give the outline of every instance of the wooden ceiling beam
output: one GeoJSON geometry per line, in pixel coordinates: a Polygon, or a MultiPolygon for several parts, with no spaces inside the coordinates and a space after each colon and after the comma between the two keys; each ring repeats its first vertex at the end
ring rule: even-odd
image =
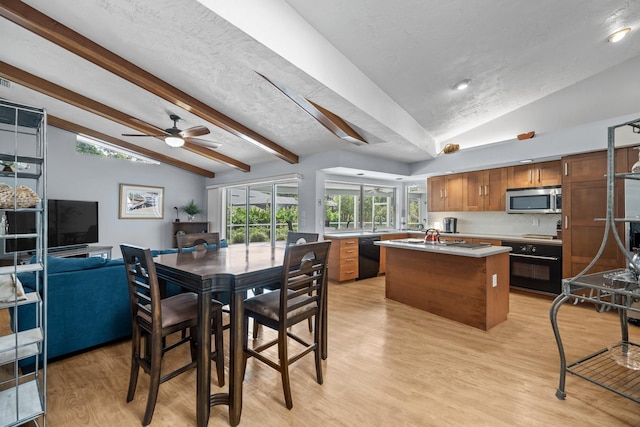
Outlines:
{"type": "MultiPolygon", "coordinates": [[[[131,116],[127,114],[72,91],[22,70],[4,62],[0,61],[0,76],[28,88],[100,116],[112,121],[118,123],[146,134],[157,134],[157,129],[138,119],[132,120],[131,116]]],[[[244,163],[214,151],[207,149],[207,158],[217,161],[228,166],[233,167],[246,172],[250,172],[250,166],[244,163]]],[[[130,146],[141,148],[133,144],[125,143],[130,146]]]]}
{"type": "Polygon", "coordinates": [[[136,85],[188,111],[246,141],[292,164],[299,162],[298,156],[263,136],[189,95],[163,81],[155,76],[42,13],[37,10],[18,0],[3,0],[0,4],[0,15],[12,22],[75,54],[136,85]]]}
{"type": "Polygon", "coordinates": [[[48,114],[47,119],[49,125],[77,134],[81,134],[101,140],[145,156],[163,163],[173,166],[213,179],[216,175],[212,172],[173,158],[118,139],[102,133],[48,114]]]}

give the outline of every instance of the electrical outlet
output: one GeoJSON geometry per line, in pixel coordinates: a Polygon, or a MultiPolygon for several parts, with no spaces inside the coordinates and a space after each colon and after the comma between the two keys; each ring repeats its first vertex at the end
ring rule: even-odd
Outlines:
{"type": "Polygon", "coordinates": [[[492,277],[492,285],[493,287],[497,287],[498,282],[497,279],[497,274],[493,274],[492,277]]]}

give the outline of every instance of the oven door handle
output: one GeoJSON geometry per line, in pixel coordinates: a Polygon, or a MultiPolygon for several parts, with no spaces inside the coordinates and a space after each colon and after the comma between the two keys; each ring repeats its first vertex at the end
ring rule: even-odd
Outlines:
{"type": "Polygon", "coordinates": [[[511,253],[508,255],[515,257],[519,257],[536,259],[549,260],[553,261],[557,261],[560,259],[557,257],[540,256],[536,255],[518,254],[516,254],[511,253]]]}

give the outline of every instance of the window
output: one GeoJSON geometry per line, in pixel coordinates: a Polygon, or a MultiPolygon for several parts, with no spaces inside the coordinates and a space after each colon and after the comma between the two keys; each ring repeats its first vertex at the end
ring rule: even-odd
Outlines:
{"type": "Polygon", "coordinates": [[[298,182],[288,182],[266,183],[230,187],[226,188],[226,233],[229,244],[252,244],[269,243],[273,245],[279,242],[286,242],[287,232],[298,230],[298,182]]]}
{"type": "Polygon", "coordinates": [[[376,186],[327,181],[325,181],[325,227],[335,229],[372,228],[375,222],[375,228],[394,228],[395,220],[395,187],[376,186]]]}
{"type": "Polygon", "coordinates": [[[406,220],[407,224],[406,225],[408,229],[418,229],[421,225],[423,228],[426,221],[426,208],[427,204],[426,193],[426,185],[422,184],[413,184],[407,186],[406,190],[407,192],[407,204],[406,211],[407,215],[406,220]]]}
{"type": "Polygon", "coordinates": [[[121,148],[103,141],[82,135],[77,135],[76,140],[76,152],[85,155],[91,155],[108,158],[114,158],[149,164],[159,164],[161,163],[141,155],[121,148]]]}

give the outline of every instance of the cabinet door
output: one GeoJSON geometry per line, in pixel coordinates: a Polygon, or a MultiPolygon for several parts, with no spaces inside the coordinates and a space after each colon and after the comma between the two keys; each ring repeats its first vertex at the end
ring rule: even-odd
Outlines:
{"type": "Polygon", "coordinates": [[[463,193],[462,188],[463,174],[454,174],[446,176],[445,199],[445,210],[450,211],[463,211],[463,193]]]}
{"type": "Polygon", "coordinates": [[[544,162],[533,165],[535,166],[534,174],[535,178],[534,180],[536,186],[542,186],[561,185],[562,181],[562,176],[561,161],[551,161],[549,162],[544,162]]]}
{"type": "Polygon", "coordinates": [[[463,211],[480,211],[484,210],[484,193],[485,189],[484,178],[484,171],[476,171],[472,172],[464,173],[462,182],[463,186],[463,211]]]}
{"type": "Polygon", "coordinates": [[[444,176],[436,176],[428,179],[428,187],[429,191],[428,198],[428,208],[429,212],[436,212],[445,210],[445,189],[446,181],[444,176]]]}
{"type": "Polygon", "coordinates": [[[497,168],[495,169],[485,170],[484,173],[483,198],[484,200],[483,211],[505,211],[505,196],[507,185],[507,168],[497,168]]]}
{"type": "Polygon", "coordinates": [[[533,186],[534,181],[533,170],[532,165],[519,165],[517,166],[512,166],[508,168],[508,188],[527,188],[533,186]]]}
{"type": "MultiPolygon", "coordinates": [[[[606,151],[582,154],[562,158],[564,173],[562,186],[563,190],[562,220],[563,258],[563,278],[576,276],[593,260],[601,245],[605,229],[605,221],[595,221],[596,218],[606,218],[607,186],[606,180],[607,166],[606,151]]],[[[617,246],[613,236],[608,236],[607,244],[602,254],[590,272],[595,272],[624,267],[627,260],[617,246]]],[[[624,216],[624,190],[623,181],[619,180],[615,182],[614,207],[614,216],[619,217],[624,216]]],[[[616,172],[624,172],[627,166],[627,149],[616,150],[616,172]]],[[[624,226],[621,222],[617,226],[619,236],[624,236],[624,226]]]]}

